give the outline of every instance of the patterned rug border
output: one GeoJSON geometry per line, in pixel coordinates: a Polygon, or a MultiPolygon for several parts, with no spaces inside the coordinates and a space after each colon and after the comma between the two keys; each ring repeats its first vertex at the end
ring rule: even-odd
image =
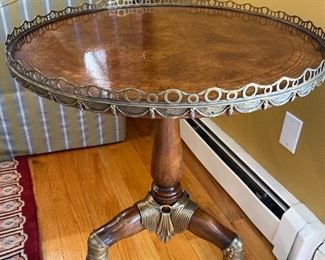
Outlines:
{"type": "Polygon", "coordinates": [[[4,259],[9,260],[21,260],[25,259],[36,260],[40,260],[40,243],[37,216],[37,211],[33,189],[31,174],[29,169],[27,157],[19,157],[4,162],[0,162],[0,203],[4,208],[6,203],[16,202],[19,206],[14,210],[7,213],[2,213],[1,217],[6,218],[10,218],[9,227],[12,221],[18,226],[14,228],[3,229],[0,233],[0,260],[4,259]],[[7,248],[6,244],[11,245],[14,241],[15,245],[7,248]],[[14,191],[13,194],[9,192],[14,191]]]}

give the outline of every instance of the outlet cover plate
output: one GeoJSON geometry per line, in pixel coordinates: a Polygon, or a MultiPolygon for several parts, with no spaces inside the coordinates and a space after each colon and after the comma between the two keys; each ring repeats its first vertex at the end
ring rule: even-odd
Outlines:
{"type": "Polygon", "coordinates": [[[298,143],[302,128],[304,122],[289,112],[286,112],[286,113],[281,133],[280,138],[280,143],[292,153],[295,154],[298,143]]]}

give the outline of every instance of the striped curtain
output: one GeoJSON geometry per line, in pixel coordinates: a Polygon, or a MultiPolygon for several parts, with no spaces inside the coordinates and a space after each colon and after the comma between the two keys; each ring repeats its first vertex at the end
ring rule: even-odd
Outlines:
{"type": "MultiPolygon", "coordinates": [[[[11,77],[5,63],[4,52],[3,48],[7,33],[11,32],[12,28],[19,25],[25,20],[30,20],[38,14],[45,14],[53,10],[62,9],[67,6],[75,6],[81,4],[86,1],[76,0],[18,0],[0,8],[0,52],[0,161],[14,156],[49,152],[104,144],[122,141],[125,139],[125,118],[92,113],[78,110],[74,108],[65,107],[50,101],[38,97],[34,94],[20,87],[18,83],[11,77]]],[[[86,2],[93,3],[94,1],[90,0],[86,2]]]]}

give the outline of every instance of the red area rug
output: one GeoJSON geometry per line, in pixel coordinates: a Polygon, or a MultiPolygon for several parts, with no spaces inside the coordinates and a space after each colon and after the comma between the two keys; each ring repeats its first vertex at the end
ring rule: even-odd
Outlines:
{"type": "Polygon", "coordinates": [[[35,199],[34,197],[31,177],[26,156],[7,161],[0,162],[0,260],[6,259],[7,260],[21,260],[25,259],[36,260],[40,260],[40,248],[35,199]]]}

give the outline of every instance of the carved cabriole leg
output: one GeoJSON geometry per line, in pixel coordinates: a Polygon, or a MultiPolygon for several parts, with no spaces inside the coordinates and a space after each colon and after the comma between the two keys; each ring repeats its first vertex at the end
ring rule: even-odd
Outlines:
{"type": "Polygon", "coordinates": [[[105,260],[108,258],[108,254],[107,249],[115,243],[123,239],[131,236],[145,229],[141,223],[141,218],[137,206],[132,206],[122,212],[114,218],[109,222],[100,228],[94,231],[90,236],[88,240],[88,249],[87,260],[105,260]]]}
{"type": "Polygon", "coordinates": [[[188,230],[200,237],[212,243],[222,250],[225,259],[243,259],[243,245],[241,241],[237,235],[233,232],[224,226],[218,221],[213,217],[208,214],[202,210],[198,208],[193,215],[189,224],[188,230]]]}
{"type": "Polygon", "coordinates": [[[159,239],[165,242],[172,238],[174,234],[185,231],[187,229],[202,238],[211,242],[222,250],[226,259],[234,259],[238,260],[243,259],[242,252],[242,244],[237,235],[223,226],[215,219],[200,209],[194,202],[190,200],[188,194],[181,189],[180,181],[182,174],[182,147],[180,133],[179,119],[162,119],[156,121],[155,133],[152,157],[151,174],[153,179],[153,183],[150,192],[144,200],[140,201],[130,208],[121,213],[108,223],[91,234],[88,243],[88,253],[87,260],[102,260],[107,259],[107,249],[119,240],[133,235],[139,232],[145,228],[150,231],[157,233],[159,239]]]}

